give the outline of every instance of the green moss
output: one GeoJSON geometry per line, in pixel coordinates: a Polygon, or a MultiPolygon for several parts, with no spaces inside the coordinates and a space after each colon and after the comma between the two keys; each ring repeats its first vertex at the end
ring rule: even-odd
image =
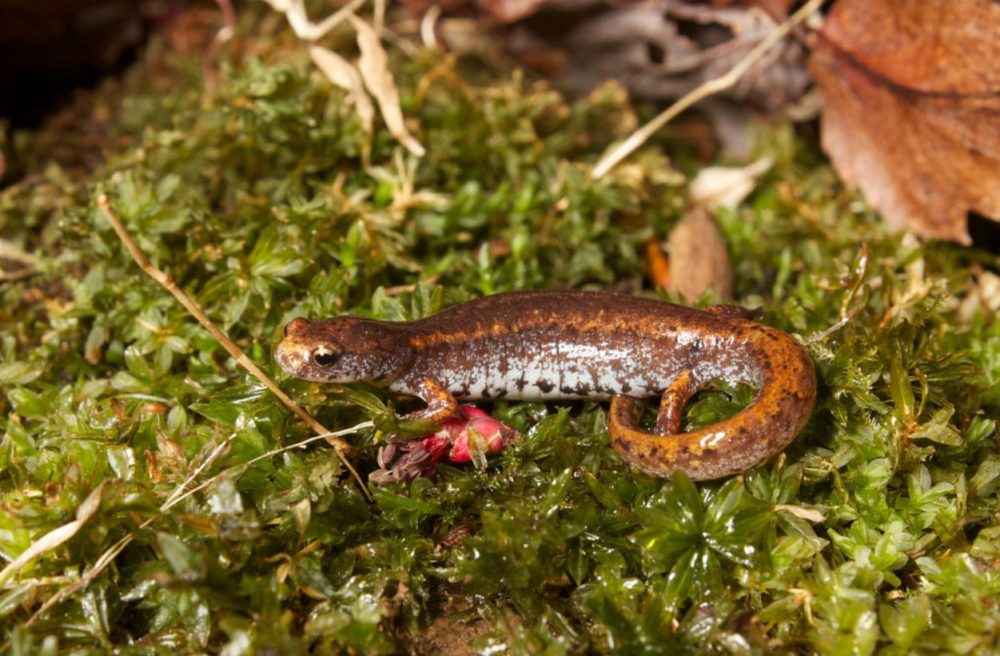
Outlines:
{"type": "MultiPolygon", "coordinates": [[[[257,58],[230,55],[213,88],[188,71],[166,95],[136,78],[125,85],[113,136],[128,147],[110,153],[105,168],[79,176],[50,164],[0,193],[3,238],[37,257],[36,275],[0,287],[3,334],[0,553],[11,560],[42,534],[72,520],[81,501],[105,480],[100,509],[73,538],[8,580],[0,595],[4,645],[12,653],[217,651],[394,653],[416,649],[432,620],[478,621],[477,647],[525,652],[677,652],[992,653],[999,647],[1000,462],[995,422],[1000,406],[1000,323],[981,312],[967,322],[956,312],[972,263],[996,267],[995,256],[943,244],[920,244],[889,233],[817,157],[816,146],[777,126],[760,147],[778,163],[745,207],[719,217],[735,258],[738,301],[765,307],[765,321],[801,335],[817,362],[821,398],[811,424],[781,458],[735,479],[695,486],[683,478],[662,482],[629,470],[609,448],[602,404],[497,404],[493,412],[524,435],[485,470],[441,466],[437,476],[375,490],[377,511],[367,505],[326,446],[293,451],[233,470],[162,515],[156,509],[225,441],[197,481],[308,436],[308,430],[239,367],[181,307],[135,267],[92,202],[106,191],[144,249],[261,363],[280,376],[268,353],[287,318],[348,312],[393,319],[415,318],[479,294],[531,287],[635,285],[642,265],[637,246],[677,218],[687,201],[667,158],[649,148],[599,182],[589,179],[590,167],[606,146],[628,132],[633,110],[613,85],[575,103],[517,74],[471,75],[432,52],[396,61],[396,79],[427,157],[412,160],[381,129],[370,144],[345,97],[321,78],[300,49],[277,43],[257,47],[257,58]],[[30,614],[127,534],[135,539],[96,580],[27,627],[30,614]]],[[[333,429],[373,417],[386,426],[388,396],[282,379],[282,385],[333,429]]],[[[699,425],[730,413],[748,394],[740,388],[702,394],[687,418],[699,425]]],[[[372,470],[377,447],[371,429],[356,438],[359,469],[372,470]]],[[[179,71],[201,69],[177,59],[179,71]]]]}

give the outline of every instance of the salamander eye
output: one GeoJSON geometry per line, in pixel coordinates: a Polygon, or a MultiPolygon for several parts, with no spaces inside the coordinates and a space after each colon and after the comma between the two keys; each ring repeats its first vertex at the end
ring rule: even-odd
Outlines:
{"type": "Polygon", "coordinates": [[[334,364],[337,359],[337,355],[332,351],[325,347],[320,347],[313,351],[312,357],[313,361],[318,365],[322,367],[328,367],[334,364]]]}

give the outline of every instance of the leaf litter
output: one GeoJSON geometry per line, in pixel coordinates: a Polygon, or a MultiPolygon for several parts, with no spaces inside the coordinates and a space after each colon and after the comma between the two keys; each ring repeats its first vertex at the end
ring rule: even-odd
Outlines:
{"type": "MultiPolygon", "coordinates": [[[[788,38],[774,40],[788,26],[792,2],[609,2],[563,3],[556,0],[459,2],[435,3],[435,19],[446,42],[454,51],[496,59],[474,34],[491,29],[508,52],[568,89],[586,93],[608,79],[619,79],[638,98],[675,101],[662,115],[631,137],[618,151],[620,157],[693,104],[709,119],[724,153],[746,159],[754,116],[749,107],[766,116],[807,121],[822,113],[823,146],[844,182],[859,189],[892,226],[909,228],[921,236],[969,244],[968,213],[1000,221],[997,175],[1000,165],[996,30],[1000,29],[1000,9],[990,0],[911,2],[840,0],[829,4],[828,16],[813,15],[788,38]],[[491,19],[468,25],[471,4],[491,19]]],[[[418,14],[427,11],[427,0],[408,0],[405,4],[418,14]]],[[[599,176],[614,161],[611,154],[595,168],[599,176]]]]}

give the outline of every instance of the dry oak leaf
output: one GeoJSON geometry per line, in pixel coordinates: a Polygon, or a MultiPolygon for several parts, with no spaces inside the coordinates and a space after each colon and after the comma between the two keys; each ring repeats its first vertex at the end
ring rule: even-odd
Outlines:
{"type": "Polygon", "coordinates": [[[838,0],[826,18],[808,66],[823,95],[822,144],[843,180],[860,188],[868,200],[894,227],[908,226],[920,235],[969,243],[967,212],[971,210],[1000,221],[1000,4],[986,0],[838,0]]]}

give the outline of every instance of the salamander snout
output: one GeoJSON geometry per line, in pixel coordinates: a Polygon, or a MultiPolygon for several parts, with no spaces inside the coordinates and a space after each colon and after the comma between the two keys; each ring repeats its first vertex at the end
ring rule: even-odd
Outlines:
{"type": "Polygon", "coordinates": [[[405,369],[412,354],[407,342],[400,339],[396,330],[382,322],[354,317],[341,317],[314,321],[298,318],[289,321],[284,330],[284,338],[275,346],[274,357],[283,370],[294,376],[312,381],[342,383],[362,380],[380,384],[387,384],[405,369]]]}

